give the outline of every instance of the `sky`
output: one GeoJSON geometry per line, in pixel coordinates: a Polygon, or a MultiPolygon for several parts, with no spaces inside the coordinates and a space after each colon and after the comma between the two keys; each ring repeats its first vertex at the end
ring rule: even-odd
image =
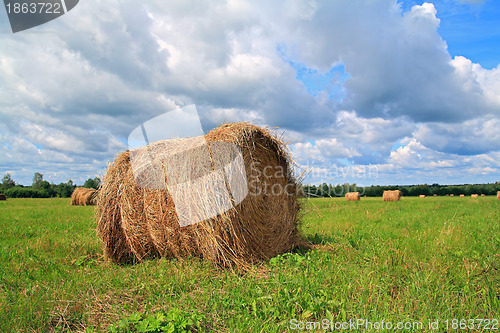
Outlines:
{"type": "Polygon", "coordinates": [[[500,182],[500,4],[493,0],[443,0],[431,2],[379,0],[194,1],[147,0],[143,1],[85,0],[65,15],[43,25],[13,34],[4,8],[0,8],[0,177],[9,172],[17,183],[30,185],[35,172],[43,173],[45,180],[59,184],[70,179],[81,185],[86,179],[104,175],[109,162],[126,149],[128,135],[141,124],[169,111],[195,103],[205,132],[223,123],[245,121],[271,128],[288,142],[298,170],[307,170],[306,183],[356,183],[361,186],[373,185],[438,183],[445,184],[500,182]]]}

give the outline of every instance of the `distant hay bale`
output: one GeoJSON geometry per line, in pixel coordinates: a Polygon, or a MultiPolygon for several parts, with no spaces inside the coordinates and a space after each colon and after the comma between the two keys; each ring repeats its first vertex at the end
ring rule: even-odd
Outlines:
{"type": "Polygon", "coordinates": [[[500,199],[500,191],[497,191],[497,199],[500,199]]]}
{"type": "Polygon", "coordinates": [[[79,194],[80,188],[76,188],[73,192],[71,196],[71,205],[78,205],[79,203],[79,194]]]}
{"type": "Polygon", "coordinates": [[[383,192],[383,201],[399,201],[402,194],[400,190],[395,190],[391,191],[389,190],[383,192]]]}
{"type": "Polygon", "coordinates": [[[477,198],[480,196],[477,194],[471,194],[471,197],[473,198],[477,198]]]}
{"type": "Polygon", "coordinates": [[[450,194],[451,197],[454,197],[454,194],[450,194]]]}
{"type": "Polygon", "coordinates": [[[423,198],[427,197],[425,196],[427,195],[421,195],[418,197],[423,198]]]}
{"type": "Polygon", "coordinates": [[[448,194],[444,195],[447,196],[451,196],[448,194]]]}
{"type": "Polygon", "coordinates": [[[360,201],[360,193],[358,192],[349,192],[345,194],[346,201],[360,201]]]}
{"type": "Polygon", "coordinates": [[[97,201],[97,199],[98,191],[94,189],[89,189],[92,190],[88,192],[87,195],[82,198],[83,199],[85,203],[84,205],[96,205],[97,201]]]}
{"type": "Polygon", "coordinates": [[[3,201],[7,200],[7,196],[3,195],[5,194],[0,194],[0,201],[3,201]]]}
{"type": "Polygon", "coordinates": [[[73,192],[71,196],[71,205],[79,205],[84,206],[91,205],[95,205],[98,192],[94,189],[85,188],[81,187],[77,187],[73,192]]]}
{"type": "Polygon", "coordinates": [[[434,197],[437,197],[439,195],[437,194],[433,194],[434,197]]]}
{"type": "Polygon", "coordinates": [[[460,197],[465,197],[465,195],[464,194],[460,194],[460,197]]]}
{"type": "Polygon", "coordinates": [[[195,138],[166,140],[155,142],[146,147],[121,153],[109,167],[103,181],[97,199],[98,234],[103,242],[105,257],[118,263],[133,262],[153,257],[179,258],[193,255],[209,260],[222,267],[248,269],[255,264],[291,250],[302,243],[298,230],[298,217],[299,205],[297,199],[298,185],[291,168],[291,161],[285,144],[267,130],[247,123],[233,123],[220,126],[204,136],[210,161],[201,160],[197,154],[186,154],[195,138]],[[184,181],[178,182],[174,179],[196,179],[201,164],[208,162],[206,175],[215,175],[223,171],[222,188],[231,190],[230,209],[221,209],[221,192],[217,191],[215,181],[201,186],[191,186],[184,181]],[[215,150],[221,143],[237,148],[241,153],[239,158],[241,167],[234,178],[233,169],[227,170],[221,166],[233,164],[222,163],[225,155],[215,150]],[[238,204],[234,199],[234,183],[244,178],[247,183],[240,186],[249,188],[238,204]],[[152,174],[141,175],[152,171],[166,188],[138,186],[136,180],[148,182],[152,174]],[[201,199],[182,201],[188,205],[180,216],[176,198],[180,190],[188,197],[201,199]],[[147,155],[152,166],[159,165],[156,171],[136,165],[135,158],[147,155]],[[178,160],[161,157],[157,154],[166,146],[178,153],[178,160]],[[204,220],[196,219],[194,214],[202,209],[212,209],[215,213],[204,220]],[[192,222],[181,225],[187,220],[192,222]]]}
{"type": "Polygon", "coordinates": [[[486,195],[485,194],[481,194],[481,197],[485,197],[486,195]]]}

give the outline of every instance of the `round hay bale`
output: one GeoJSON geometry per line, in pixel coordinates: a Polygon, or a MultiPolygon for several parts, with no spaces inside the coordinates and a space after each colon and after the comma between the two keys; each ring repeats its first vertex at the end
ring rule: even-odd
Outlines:
{"type": "Polygon", "coordinates": [[[421,195],[418,197],[423,198],[427,197],[425,196],[427,195],[421,195]]]}
{"type": "Polygon", "coordinates": [[[464,194],[460,194],[460,197],[465,197],[465,195],[464,194]]]}
{"type": "Polygon", "coordinates": [[[392,190],[388,190],[383,192],[383,201],[399,201],[402,194],[400,190],[396,190],[390,191],[392,190]]]}
{"type": "Polygon", "coordinates": [[[3,194],[0,194],[0,201],[6,201],[7,200],[7,196],[3,194]]]}
{"type": "Polygon", "coordinates": [[[86,189],[89,190],[84,193],[82,193],[80,200],[81,200],[81,204],[85,206],[91,205],[95,205],[97,203],[96,202],[98,191],[94,189],[86,189]]]}
{"type": "Polygon", "coordinates": [[[182,257],[193,255],[210,260],[222,267],[249,269],[252,264],[267,260],[279,254],[289,251],[301,243],[297,227],[299,206],[297,199],[297,184],[290,165],[291,161],[285,144],[266,130],[246,123],[224,124],[204,136],[210,159],[208,166],[211,175],[224,170],[223,188],[234,190],[235,185],[230,172],[222,168],[226,163],[217,160],[217,142],[236,144],[241,153],[243,166],[241,172],[246,178],[248,193],[241,201],[231,197],[231,209],[220,211],[220,191],[214,191],[215,183],[194,187],[178,181],[187,173],[188,179],[195,179],[192,174],[199,175],[200,165],[204,163],[196,154],[182,154],[179,158],[166,161],[154,154],[149,156],[152,164],[161,166],[156,171],[149,167],[142,170],[160,177],[166,188],[149,188],[137,185],[137,180],[147,182],[147,178],[142,179],[142,174],[135,173],[130,159],[147,152],[158,152],[162,145],[170,145],[171,149],[186,149],[191,139],[180,139],[159,141],[142,150],[134,150],[121,153],[109,167],[103,181],[97,199],[98,233],[104,245],[104,255],[115,262],[132,262],[155,256],[182,257]],[[176,204],[175,197],[180,190],[192,192],[190,198],[201,198],[188,201],[190,206],[184,212],[188,217],[204,203],[206,209],[214,209],[217,213],[200,222],[181,226],[180,222],[186,220],[184,215],[179,216],[179,208],[176,204]]]}
{"type": "Polygon", "coordinates": [[[497,199],[500,199],[500,191],[497,191],[497,199]]]}
{"type": "Polygon", "coordinates": [[[349,192],[345,194],[346,201],[360,201],[360,193],[358,192],[349,192]]]}
{"type": "Polygon", "coordinates": [[[481,197],[485,197],[486,196],[483,192],[483,194],[481,194],[481,197]]]}
{"type": "Polygon", "coordinates": [[[471,194],[471,197],[473,198],[477,198],[480,196],[477,194],[471,194]]]}
{"type": "Polygon", "coordinates": [[[79,187],[77,189],[76,187],[71,196],[71,205],[79,205],[80,199],[80,191],[83,189],[79,187]]]}
{"type": "Polygon", "coordinates": [[[95,205],[96,203],[96,199],[98,191],[94,189],[89,188],[77,187],[73,192],[71,196],[71,205],[80,205],[84,206],[91,205],[95,205]]]}
{"type": "Polygon", "coordinates": [[[454,197],[454,194],[450,194],[451,197],[454,197]]]}

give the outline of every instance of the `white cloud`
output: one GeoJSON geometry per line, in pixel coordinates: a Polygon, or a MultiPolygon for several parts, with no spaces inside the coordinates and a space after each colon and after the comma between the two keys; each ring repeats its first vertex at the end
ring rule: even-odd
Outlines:
{"type": "Polygon", "coordinates": [[[301,143],[297,143],[293,145],[295,154],[300,161],[324,161],[329,158],[351,158],[355,156],[359,156],[359,154],[356,150],[347,148],[340,142],[335,138],[328,139],[322,139],[314,141],[314,143],[310,142],[301,143]]]}
{"type": "Polygon", "coordinates": [[[390,152],[389,162],[393,165],[398,168],[417,168],[421,166],[422,162],[425,157],[426,148],[415,140],[411,140],[409,144],[405,146],[401,147],[394,151],[390,152]]]}
{"type": "Polygon", "coordinates": [[[61,131],[56,129],[51,131],[49,128],[45,128],[37,124],[25,123],[23,125],[23,129],[26,136],[30,141],[39,143],[41,145],[45,146],[50,149],[66,151],[79,152],[83,150],[84,146],[83,142],[61,131]]]}
{"type": "Polygon", "coordinates": [[[494,108],[498,113],[498,109],[500,106],[500,94],[498,93],[500,90],[500,65],[497,67],[490,70],[482,68],[480,64],[474,63],[470,60],[462,56],[457,56],[450,62],[455,69],[455,71],[463,83],[463,90],[469,94],[474,94],[479,97],[486,99],[486,102],[490,108],[494,108]]]}
{"type": "Polygon", "coordinates": [[[415,126],[401,118],[390,120],[380,118],[364,118],[357,116],[355,112],[342,111],[338,113],[337,120],[338,131],[341,132],[342,136],[357,140],[363,143],[378,145],[390,143],[395,141],[403,137],[410,135],[414,127],[415,126]]]}
{"type": "Polygon", "coordinates": [[[471,168],[467,169],[468,172],[475,175],[479,174],[486,175],[494,173],[498,173],[499,169],[498,168],[484,167],[474,167],[476,168],[471,168]]]}

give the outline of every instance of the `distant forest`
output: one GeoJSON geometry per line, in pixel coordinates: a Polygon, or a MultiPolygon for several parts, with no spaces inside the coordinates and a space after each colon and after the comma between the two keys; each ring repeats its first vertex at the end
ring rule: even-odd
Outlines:
{"type": "Polygon", "coordinates": [[[349,183],[333,185],[325,183],[319,186],[311,185],[304,185],[302,189],[305,196],[310,197],[342,197],[348,192],[360,192],[360,196],[375,197],[381,197],[385,190],[398,190],[402,191],[403,196],[417,196],[421,195],[432,196],[435,194],[439,196],[453,195],[457,196],[461,194],[467,195],[475,194],[496,195],[500,188],[500,182],[494,182],[496,183],[478,184],[448,185],[441,185],[436,183],[431,185],[426,184],[420,185],[404,185],[382,186],[379,185],[366,187],[360,187],[355,184],[349,184],[349,183]]]}
{"type": "MultiPolygon", "coordinates": [[[[376,186],[360,187],[355,184],[351,184],[347,183],[334,185],[325,183],[320,185],[303,185],[302,188],[303,195],[307,197],[342,197],[348,192],[360,192],[361,196],[374,197],[381,197],[384,190],[394,190],[398,189],[402,191],[403,196],[417,196],[422,195],[431,196],[435,194],[442,196],[453,194],[457,196],[461,194],[467,195],[474,194],[496,195],[497,191],[500,191],[500,181],[495,183],[481,184],[447,185],[434,184],[412,185],[376,186]]],[[[4,176],[0,185],[0,193],[5,195],[10,198],[45,198],[58,197],[65,198],[70,197],[77,185],[71,180],[57,185],[44,180],[43,175],[38,172],[34,174],[33,181],[31,186],[24,186],[16,183],[8,173],[4,176]]],[[[97,177],[95,178],[86,180],[82,187],[98,189],[101,183],[101,179],[97,177]]]]}
{"type": "MultiPolygon", "coordinates": [[[[43,179],[43,175],[38,172],[34,174],[33,181],[31,186],[25,186],[18,184],[14,181],[9,173],[4,176],[0,185],[0,193],[5,195],[10,198],[46,198],[57,197],[66,198],[70,197],[77,185],[71,180],[66,181],[68,182],[58,184],[50,183],[43,179]]],[[[83,185],[83,187],[96,189],[101,185],[101,180],[97,177],[93,179],[89,178],[83,185]]]]}

